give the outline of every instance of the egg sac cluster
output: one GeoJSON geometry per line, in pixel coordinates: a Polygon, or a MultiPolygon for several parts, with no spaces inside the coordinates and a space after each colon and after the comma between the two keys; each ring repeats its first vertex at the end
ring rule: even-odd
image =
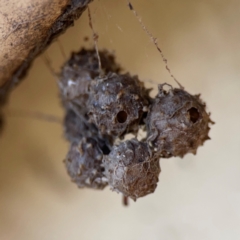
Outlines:
{"type": "Polygon", "coordinates": [[[114,55],[105,50],[99,52],[102,68],[100,72],[97,55],[94,49],[83,49],[76,53],[73,53],[71,57],[64,65],[60,74],[59,83],[60,95],[65,111],[64,127],[66,139],[70,142],[70,148],[65,161],[66,168],[70,177],[80,188],[85,187],[97,189],[102,189],[109,184],[111,189],[135,200],[154,192],[157,186],[160,172],[159,158],[168,158],[174,156],[182,157],[188,153],[196,153],[197,148],[207,140],[211,121],[205,105],[197,95],[192,95],[182,89],[171,88],[167,91],[163,89],[165,84],[159,85],[159,92],[154,99],[150,98],[149,91],[138,78],[127,73],[122,73],[121,67],[115,62],[114,55]],[[141,141],[136,138],[140,127],[147,132],[147,137],[141,141]],[[132,133],[135,137],[129,140],[123,140],[127,133],[132,133]]]}

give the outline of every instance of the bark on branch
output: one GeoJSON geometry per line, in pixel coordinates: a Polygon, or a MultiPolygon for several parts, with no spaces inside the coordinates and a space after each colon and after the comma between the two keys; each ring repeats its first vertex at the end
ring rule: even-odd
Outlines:
{"type": "Polygon", "coordinates": [[[0,107],[4,104],[12,88],[23,78],[33,61],[40,53],[44,51],[54,38],[65,31],[68,27],[73,25],[74,21],[79,18],[87,6],[92,0],[0,0],[0,107]]]}

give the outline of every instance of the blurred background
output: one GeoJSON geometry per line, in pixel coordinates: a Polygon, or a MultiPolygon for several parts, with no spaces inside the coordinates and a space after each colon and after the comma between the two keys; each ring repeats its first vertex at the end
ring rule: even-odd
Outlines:
{"type": "MultiPolygon", "coordinates": [[[[68,143],[64,140],[62,125],[21,117],[7,117],[3,134],[0,139],[0,240],[7,240],[64,240],[68,239],[75,240],[118,240],[122,239],[133,240],[157,239],[172,240],[240,239],[240,73],[240,2],[236,0],[204,0],[200,1],[184,0],[132,0],[133,5],[153,35],[157,38],[174,75],[191,94],[201,93],[216,124],[212,128],[210,132],[211,141],[207,141],[204,146],[200,147],[196,156],[188,155],[183,158],[161,159],[161,168],[160,181],[154,194],[140,199],[135,203],[131,200],[129,208],[123,207],[121,196],[107,188],[103,191],[86,189],[80,190],[71,182],[64,168],[63,161],[68,149],[68,143]]],[[[106,48],[115,52],[117,61],[130,73],[139,75],[140,79],[145,81],[146,85],[153,88],[152,94],[156,95],[157,83],[166,82],[177,86],[169,76],[158,52],[150,40],[143,31],[124,0],[95,0],[90,6],[95,30],[99,35],[99,49],[106,48]]],[[[13,91],[6,111],[22,110],[27,111],[36,111],[61,117],[63,113],[55,80],[40,56],[34,63],[26,79],[13,91]]],[[[67,56],[83,47],[93,47],[92,34],[88,24],[87,11],[78,22],[63,35],[59,40],[67,56]],[[84,37],[89,37],[89,42],[84,41],[84,37]]],[[[47,51],[55,71],[59,70],[64,61],[64,57],[60,50],[59,44],[55,42],[47,51]]]]}

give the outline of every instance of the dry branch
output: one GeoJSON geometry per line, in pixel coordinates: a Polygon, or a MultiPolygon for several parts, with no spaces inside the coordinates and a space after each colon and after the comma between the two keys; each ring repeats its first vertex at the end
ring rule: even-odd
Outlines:
{"type": "Polygon", "coordinates": [[[65,31],[68,27],[73,25],[74,21],[79,18],[88,5],[93,0],[0,0],[0,107],[4,104],[11,90],[24,76],[35,58],[49,46],[53,39],[65,31]]]}

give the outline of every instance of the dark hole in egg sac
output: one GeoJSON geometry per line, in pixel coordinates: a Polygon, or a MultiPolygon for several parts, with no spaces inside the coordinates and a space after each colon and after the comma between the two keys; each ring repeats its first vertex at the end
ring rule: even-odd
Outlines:
{"type": "Polygon", "coordinates": [[[123,123],[126,122],[128,115],[125,111],[120,111],[119,113],[118,111],[117,117],[116,115],[117,120],[119,123],[123,123]]]}
{"type": "Polygon", "coordinates": [[[188,112],[190,117],[190,121],[193,123],[195,123],[199,120],[200,116],[200,115],[197,109],[193,107],[189,109],[188,112]]]}
{"type": "Polygon", "coordinates": [[[103,145],[101,148],[102,151],[104,155],[108,155],[110,152],[110,150],[108,146],[107,145],[103,145]]]}

